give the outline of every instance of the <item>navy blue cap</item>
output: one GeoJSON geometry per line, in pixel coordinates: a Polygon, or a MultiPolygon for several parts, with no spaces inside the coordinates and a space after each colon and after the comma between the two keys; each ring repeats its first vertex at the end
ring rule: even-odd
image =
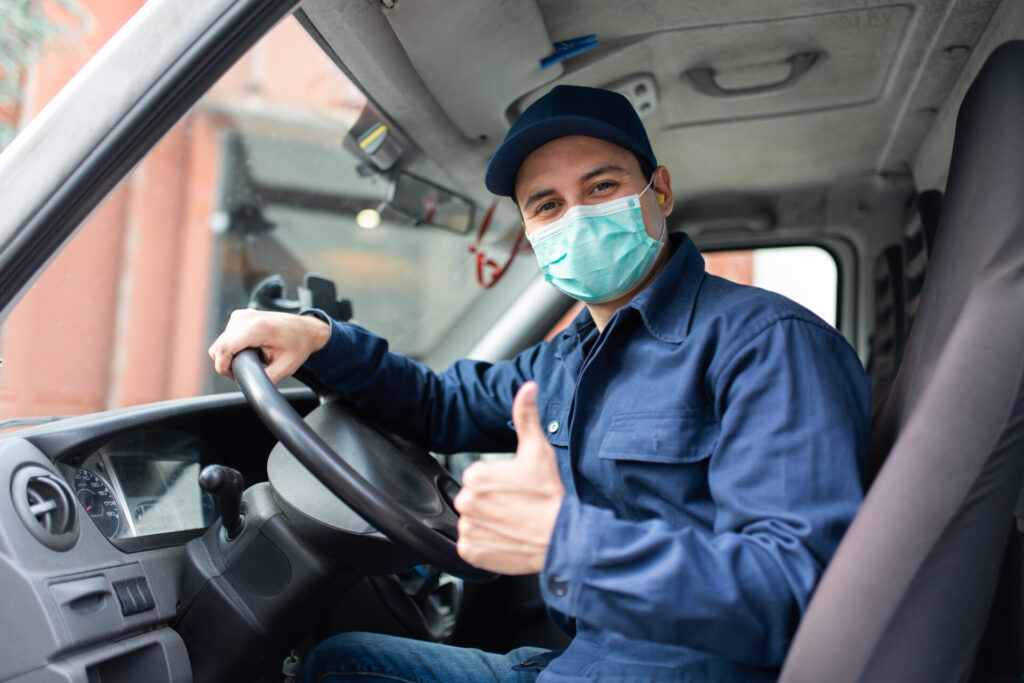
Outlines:
{"type": "Polygon", "coordinates": [[[521,164],[530,153],[550,141],[570,135],[583,135],[608,141],[634,152],[649,161],[654,168],[658,165],[645,130],[633,106],[626,97],[614,91],[578,86],[559,85],[553,89],[526,109],[512,126],[501,145],[491,159],[485,174],[485,185],[494,195],[509,196],[513,195],[515,178],[521,164]]]}

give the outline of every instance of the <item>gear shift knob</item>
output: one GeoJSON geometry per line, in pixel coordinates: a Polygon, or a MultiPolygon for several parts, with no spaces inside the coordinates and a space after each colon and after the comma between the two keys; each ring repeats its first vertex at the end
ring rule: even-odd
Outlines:
{"type": "Polygon", "coordinates": [[[244,488],[244,478],[239,471],[223,465],[214,464],[206,467],[199,473],[199,484],[206,491],[218,497],[221,513],[222,523],[225,529],[228,540],[232,540],[241,532],[244,525],[244,518],[241,513],[241,501],[244,488]]]}

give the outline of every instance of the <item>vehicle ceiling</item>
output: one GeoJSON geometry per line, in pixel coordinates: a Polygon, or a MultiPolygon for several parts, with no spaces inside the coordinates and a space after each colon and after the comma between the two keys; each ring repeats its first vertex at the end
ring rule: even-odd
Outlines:
{"type": "Polygon", "coordinates": [[[845,178],[871,173],[906,172],[996,8],[1000,0],[917,0],[895,4],[881,0],[794,0],[768,3],[720,0],[606,2],[597,0],[397,0],[384,3],[309,0],[302,6],[309,23],[381,109],[470,194],[486,200],[481,180],[486,162],[512,121],[529,103],[558,83],[613,87],[632,76],[653,78],[657,103],[644,120],[660,163],[671,170],[678,201],[726,195],[768,195],[798,188],[826,187],[845,178]],[[813,65],[789,87],[749,97],[718,97],[699,92],[685,72],[710,66],[721,88],[737,89],[783,81],[790,70],[789,58],[810,53],[819,55],[813,65]],[[553,52],[552,42],[595,33],[599,47],[544,70],[539,61],[553,52]]]}

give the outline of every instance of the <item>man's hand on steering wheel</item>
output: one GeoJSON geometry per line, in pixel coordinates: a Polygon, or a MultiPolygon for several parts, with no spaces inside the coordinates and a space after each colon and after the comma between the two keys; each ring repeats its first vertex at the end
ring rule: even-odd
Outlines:
{"type": "Polygon", "coordinates": [[[333,448],[309,427],[273,386],[295,372],[312,353],[322,348],[330,338],[330,327],[317,317],[239,309],[233,312],[226,328],[208,350],[218,373],[237,381],[250,404],[271,431],[309,472],[362,518],[397,543],[413,551],[415,555],[458,576],[472,580],[493,579],[492,571],[514,574],[537,573],[541,570],[564,493],[554,452],[544,436],[536,406],[537,384],[529,382],[516,394],[512,415],[520,439],[516,457],[507,462],[475,465],[464,472],[465,489],[452,500],[454,480],[429,454],[399,453],[388,460],[383,457],[396,448],[393,441],[375,431],[373,426],[349,415],[343,405],[333,404],[335,422],[346,419],[351,425],[338,434],[333,448]],[[378,489],[347,463],[345,458],[367,450],[374,449],[373,457],[355,458],[369,467],[384,487],[378,489]],[[412,502],[396,503],[393,490],[421,483],[404,492],[412,502]],[[263,367],[254,351],[259,348],[268,366],[263,367]],[[464,513],[460,521],[455,510],[464,513]]]}
{"type": "Polygon", "coordinates": [[[239,352],[247,348],[259,348],[267,365],[265,372],[274,384],[291,375],[303,364],[310,355],[325,346],[330,336],[330,327],[316,316],[242,309],[233,312],[225,329],[209,348],[208,352],[218,373],[230,379],[236,380],[231,368],[232,358],[239,352]]]}

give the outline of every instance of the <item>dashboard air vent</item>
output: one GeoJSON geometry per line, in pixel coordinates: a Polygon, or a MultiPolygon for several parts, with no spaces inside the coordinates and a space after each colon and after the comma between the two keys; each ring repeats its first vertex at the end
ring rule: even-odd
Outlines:
{"type": "Polygon", "coordinates": [[[14,506],[23,523],[36,539],[49,548],[61,551],[71,548],[79,537],[73,495],[68,486],[58,475],[40,466],[27,465],[17,470],[12,479],[11,495],[14,506]]]}

